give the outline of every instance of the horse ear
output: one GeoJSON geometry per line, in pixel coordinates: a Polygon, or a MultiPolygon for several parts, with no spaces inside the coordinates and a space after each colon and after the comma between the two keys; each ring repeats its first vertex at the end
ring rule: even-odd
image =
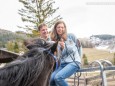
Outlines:
{"type": "Polygon", "coordinates": [[[54,53],[57,49],[58,42],[57,42],[55,43],[54,43],[52,47],[50,47],[52,53],[54,54],[54,53]]]}
{"type": "Polygon", "coordinates": [[[35,39],[25,39],[27,40],[23,40],[25,41],[23,42],[27,49],[30,49],[28,50],[32,49],[32,45],[34,44],[33,41],[35,39]]]}
{"type": "Polygon", "coordinates": [[[30,50],[33,48],[33,45],[29,44],[25,47],[30,50]]]}

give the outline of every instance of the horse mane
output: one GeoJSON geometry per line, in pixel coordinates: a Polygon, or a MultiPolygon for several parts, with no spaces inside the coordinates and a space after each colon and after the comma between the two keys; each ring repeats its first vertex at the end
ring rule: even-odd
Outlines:
{"type": "Polygon", "coordinates": [[[14,61],[8,64],[3,68],[0,69],[0,86],[33,86],[34,83],[38,81],[37,80],[39,76],[43,69],[46,62],[47,61],[43,58],[46,58],[47,55],[43,53],[45,52],[41,51],[41,49],[36,49],[38,48],[34,49],[33,49],[23,55],[18,59],[17,59],[14,61]],[[28,58],[25,58],[26,57],[28,58]],[[7,84],[9,85],[6,85],[7,84]]]}
{"type": "Polygon", "coordinates": [[[51,73],[53,70],[54,65],[55,61],[53,57],[54,52],[55,52],[57,47],[57,43],[53,43],[53,44],[42,39],[38,38],[39,39],[33,39],[28,42],[29,41],[26,41],[26,45],[28,49],[28,51],[23,55],[18,57],[18,58],[11,62],[6,65],[4,66],[6,67],[0,68],[0,86],[49,86],[49,81],[51,73]]]}

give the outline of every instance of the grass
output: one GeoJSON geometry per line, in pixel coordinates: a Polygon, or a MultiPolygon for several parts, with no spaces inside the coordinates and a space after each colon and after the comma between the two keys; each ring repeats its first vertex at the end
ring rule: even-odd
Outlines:
{"type": "Polygon", "coordinates": [[[88,60],[88,62],[91,62],[95,60],[104,59],[111,61],[113,61],[114,53],[111,53],[107,51],[95,49],[96,48],[83,48],[83,54],[85,54],[88,60]]]}
{"type": "MultiPolygon", "coordinates": [[[[103,59],[109,60],[109,61],[113,62],[114,53],[110,53],[110,52],[104,50],[100,50],[93,48],[83,48],[83,54],[85,54],[88,60],[88,62],[92,62],[96,60],[103,59]]],[[[101,82],[101,78],[99,77],[100,78],[95,79],[97,78],[90,80],[92,81],[88,82],[88,86],[100,86],[99,83],[101,82]]],[[[91,78],[91,77],[100,75],[100,72],[92,71],[94,72],[83,72],[85,73],[81,75],[83,75],[82,77],[84,78],[84,76],[87,77],[91,78]]],[[[112,74],[110,78],[108,75],[107,79],[108,81],[107,82],[108,86],[110,86],[111,83],[111,86],[115,86],[115,83],[114,85],[115,81],[113,77],[113,76],[112,74]],[[113,80],[114,82],[109,82],[113,80]]],[[[80,83],[81,85],[80,86],[84,85],[80,83]]],[[[106,72],[107,74],[107,71],[106,72]]]]}

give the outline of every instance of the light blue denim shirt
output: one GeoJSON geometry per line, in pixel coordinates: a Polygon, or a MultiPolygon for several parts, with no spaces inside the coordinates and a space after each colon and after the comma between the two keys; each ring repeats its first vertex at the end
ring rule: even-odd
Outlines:
{"type": "Polygon", "coordinates": [[[79,63],[81,63],[81,58],[78,52],[78,48],[76,46],[77,41],[76,43],[77,39],[73,34],[68,34],[67,39],[65,42],[65,46],[63,50],[62,49],[61,63],[68,63],[73,62],[73,60],[79,63]],[[72,58],[73,58],[73,59],[72,60],[72,58]]]}

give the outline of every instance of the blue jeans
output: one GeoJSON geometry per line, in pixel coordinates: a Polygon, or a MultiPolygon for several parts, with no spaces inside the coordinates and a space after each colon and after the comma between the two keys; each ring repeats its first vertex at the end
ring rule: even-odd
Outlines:
{"type": "Polygon", "coordinates": [[[76,72],[78,72],[76,71],[80,69],[79,65],[78,67],[74,62],[70,63],[67,63],[61,64],[59,68],[52,73],[50,81],[50,86],[68,86],[68,83],[64,80],[74,74],[76,72]]]}

